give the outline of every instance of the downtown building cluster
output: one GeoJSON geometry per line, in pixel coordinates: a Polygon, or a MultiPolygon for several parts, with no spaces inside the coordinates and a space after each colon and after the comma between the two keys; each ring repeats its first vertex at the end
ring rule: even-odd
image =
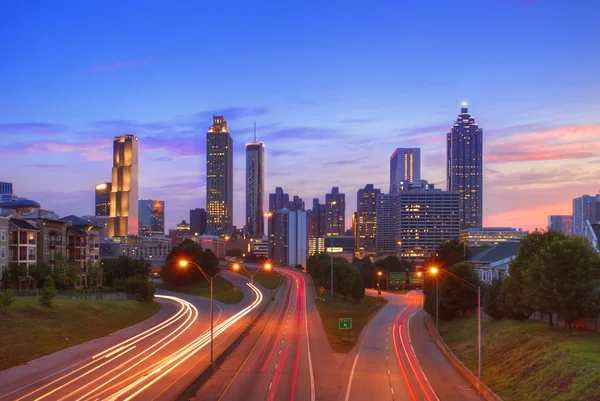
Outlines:
{"type": "Polygon", "coordinates": [[[552,215],[548,216],[548,229],[556,230],[570,236],[579,236],[587,239],[598,252],[600,252],[600,193],[594,196],[590,195],[583,195],[572,200],[572,214],[566,215],[552,215]]]}

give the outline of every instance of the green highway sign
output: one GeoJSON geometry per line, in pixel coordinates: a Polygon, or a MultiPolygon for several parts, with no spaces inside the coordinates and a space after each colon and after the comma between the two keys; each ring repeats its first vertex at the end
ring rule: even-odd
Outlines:
{"type": "Polygon", "coordinates": [[[406,273],[404,272],[391,272],[390,275],[390,281],[389,279],[390,284],[404,284],[406,281],[406,273]]]}
{"type": "Polygon", "coordinates": [[[409,272],[409,280],[410,284],[422,284],[424,281],[424,274],[421,272],[409,272]]]}
{"type": "Polygon", "coordinates": [[[340,318],[339,321],[339,329],[342,330],[347,330],[352,329],[352,319],[350,318],[340,318]]]}

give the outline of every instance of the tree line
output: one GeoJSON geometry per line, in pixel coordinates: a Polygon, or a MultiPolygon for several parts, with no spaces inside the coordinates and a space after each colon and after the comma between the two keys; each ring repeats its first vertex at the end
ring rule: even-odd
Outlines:
{"type": "MultiPolygon", "coordinates": [[[[350,297],[358,302],[365,297],[365,288],[362,274],[358,268],[343,258],[333,257],[333,277],[334,292],[340,294],[345,298],[350,297]]],[[[331,258],[329,254],[325,253],[321,253],[310,256],[307,260],[307,271],[311,276],[316,284],[328,290],[331,285],[331,258]]]]}

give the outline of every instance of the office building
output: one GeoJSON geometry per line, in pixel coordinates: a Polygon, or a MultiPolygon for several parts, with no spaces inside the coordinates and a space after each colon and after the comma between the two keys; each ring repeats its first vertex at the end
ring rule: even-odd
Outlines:
{"type": "Polygon", "coordinates": [[[207,135],[207,144],[206,148],[207,160],[206,187],[207,193],[206,197],[207,207],[207,226],[206,230],[207,234],[220,236],[231,234],[233,226],[233,141],[228,130],[226,121],[223,116],[213,116],[213,123],[209,128],[207,135]]]}
{"type": "Polygon", "coordinates": [[[376,254],[377,249],[376,238],[377,216],[377,198],[381,193],[380,189],[375,189],[373,184],[367,184],[363,189],[359,189],[357,193],[357,211],[354,225],[355,229],[356,245],[356,253],[361,258],[367,255],[376,254]]]}
{"type": "Polygon", "coordinates": [[[167,257],[173,248],[171,239],[165,236],[156,236],[152,237],[141,237],[140,255],[139,256],[150,262],[153,268],[159,268],[163,266],[167,257]]]}
{"type": "Polygon", "coordinates": [[[110,199],[110,214],[108,224],[108,237],[124,237],[130,235],[136,235],[138,232],[138,209],[137,205],[138,197],[138,182],[139,178],[138,171],[139,167],[138,162],[138,138],[132,134],[115,137],[113,144],[113,157],[112,180],[110,199]]]}
{"type": "Polygon", "coordinates": [[[380,194],[377,196],[376,215],[376,255],[381,257],[390,256],[395,256],[399,253],[398,238],[398,227],[397,223],[398,215],[398,194],[380,194]]]}
{"type": "Polygon", "coordinates": [[[284,208],[288,208],[290,203],[289,198],[289,194],[283,192],[283,189],[280,187],[276,187],[275,193],[269,194],[269,212],[275,212],[284,208]]]}
{"type": "Polygon", "coordinates": [[[13,193],[13,184],[9,182],[0,182],[0,195],[12,195],[13,193]]]}
{"type": "Polygon", "coordinates": [[[308,219],[305,211],[295,211],[284,208],[276,211],[275,228],[276,233],[281,236],[281,240],[275,243],[272,254],[272,259],[276,264],[293,267],[300,265],[306,268],[306,260],[308,253],[308,219]]]}
{"type": "Polygon", "coordinates": [[[420,148],[397,148],[390,158],[390,194],[394,194],[398,192],[401,185],[405,182],[415,182],[420,180],[420,148]]]}
{"type": "Polygon", "coordinates": [[[558,231],[566,235],[571,236],[573,233],[573,215],[552,215],[548,217],[548,229],[558,231]]]}
{"type": "Polygon", "coordinates": [[[308,256],[311,256],[318,253],[325,252],[325,238],[323,237],[309,237],[308,240],[308,256]]]}
{"type": "Polygon", "coordinates": [[[190,211],[190,229],[192,233],[200,235],[204,235],[206,232],[206,221],[207,219],[206,210],[202,208],[197,208],[190,211]]]}
{"type": "Polygon", "coordinates": [[[246,233],[252,236],[262,237],[265,233],[264,226],[264,195],[265,173],[265,148],[263,142],[255,142],[246,145],[246,233]]]}
{"type": "Polygon", "coordinates": [[[320,204],[318,198],[314,198],[312,208],[309,214],[309,238],[320,238],[325,236],[326,230],[326,209],[325,204],[320,204]]]}
{"type": "Polygon", "coordinates": [[[336,257],[340,257],[344,258],[350,262],[352,262],[354,258],[355,254],[355,238],[352,236],[333,236],[325,237],[324,240],[325,252],[332,254],[336,257]]]}
{"type": "Polygon", "coordinates": [[[331,193],[326,194],[326,200],[325,204],[326,208],[326,236],[339,235],[344,235],[346,230],[345,225],[345,194],[339,192],[339,187],[333,187],[331,193]]]}
{"type": "Polygon", "coordinates": [[[303,200],[299,196],[295,195],[294,194],[292,202],[291,201],[289,206],[290,210],[301,211],[305,211],[305,204],[303,200]]]}
{"type": "Polygon", "coordinates": [[[483,130],[475,122],[468,112],[467,104],[462,104],[461,112],[447,136],[447,190],[460,193],[461,205],[460,213],[461,229],[476,227],[482,227],[483,175],[483,130]]]}
{"type": "Polygon", "coordinates": [[[218,258],[224,258],[226,255],[226,241],[223,237],[207,235],[200,236],[198,241],[204,250],[210,249],[218,258]]]}
{"type": "Polygon", "coordinates": [[[422,179],[420,182],[411,184],[404,190],[394,194],[379,195],[377,199],[377,225],[376,229],[377,251],[378,256],[394,255],[417,262],[421,262],[430,257],[442,243],[452,240],[458,240],[460,236],[460,194],[456,192],[443,191],[434,188],[422,179]]]}
{"type": "Polygon", "coordinates": [[[108,228],[108,222],[109,216],[93,216],[85,215],[81,217],[87,221],[98,227],[98,237],[101,242],[107,238],[108,228]]]}
{"type": "Polygon", "coordinates": [[[589,220],[592,224],[596,223],[596,197],[588,195],[583,195],[583,196],[573,199],[573,212],[572,227],[574,236],[582,236],[586,223],[589,220]]]}
{"type": "Polygon", "coordinates": [[[138,235],[141,237],[148,236],[165,235],[165,206],[163,200],[155,199],[138,199],[139,225],[138,235]]]}
{"type": "Polygon", "coordinates": [[[278,253],[280,249],[279,245],[283,239],[283,234],[281,231],[281,225],[276,223],[280,216],[278,212],[285,208],[289,208],[289,194],[283,192],[282,187],[276,187],[275,193],[269,194],[268,230],[269,244],[269,251],[270,257],[281,259],[281,255],[275,255],[276,249],[278,253]]]}
{"type": "Polygon", "coordinates": [[[527,235],[527,231],[520,229],[505,227],[482,227],[480,228],[471,228],[460,231],[460,242],[464,244],[468,247],[488,246],[497,244],[501,242],[520,242],[527,235]]]}
{"type": "Polygon", "coordinates": [[[95,185],[95,216],[110,216],[110,203],[112,188],[112,184],[109,182],[104,182],[95,185]]]}

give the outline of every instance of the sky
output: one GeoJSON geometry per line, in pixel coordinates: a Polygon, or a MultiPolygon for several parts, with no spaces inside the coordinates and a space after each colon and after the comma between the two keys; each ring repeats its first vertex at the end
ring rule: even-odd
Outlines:
{"type": "Polygon", "coordinates": [[[254,121],[258,139],[266,142],[266,192],[280,186],[291,195],[300,195],[308,206],[336,186],[346,194],[346,225],[350,227],[358,190],[370,182],[386,193],[389,189],[389,158],[396,147],[421,147],[422,158],[421,177],[445,189],[445,136],[466,100],[470,112],[484,132],[484,225],[530,229],[546,227],[548,214],[571,214],[573,197],[600,192],[600,24],[600,2],[591,0],[522,0],[334,1],[179,1],[175,2],[58,0],[32,3],[14,0],[0,2],[0,181],[13,182],[16,195],[33,199],[62,216],[94,214],[94,184],[110,180],[113,136],[132,133],[139,137],[140,197],[165,199],[167,229],[189,216],[189,209],[205,207],[206,133],[215,113],[225,116],[234,141],[234,225],[243,226],[245,211],[245,144],[251,141],[254,121]]]}

